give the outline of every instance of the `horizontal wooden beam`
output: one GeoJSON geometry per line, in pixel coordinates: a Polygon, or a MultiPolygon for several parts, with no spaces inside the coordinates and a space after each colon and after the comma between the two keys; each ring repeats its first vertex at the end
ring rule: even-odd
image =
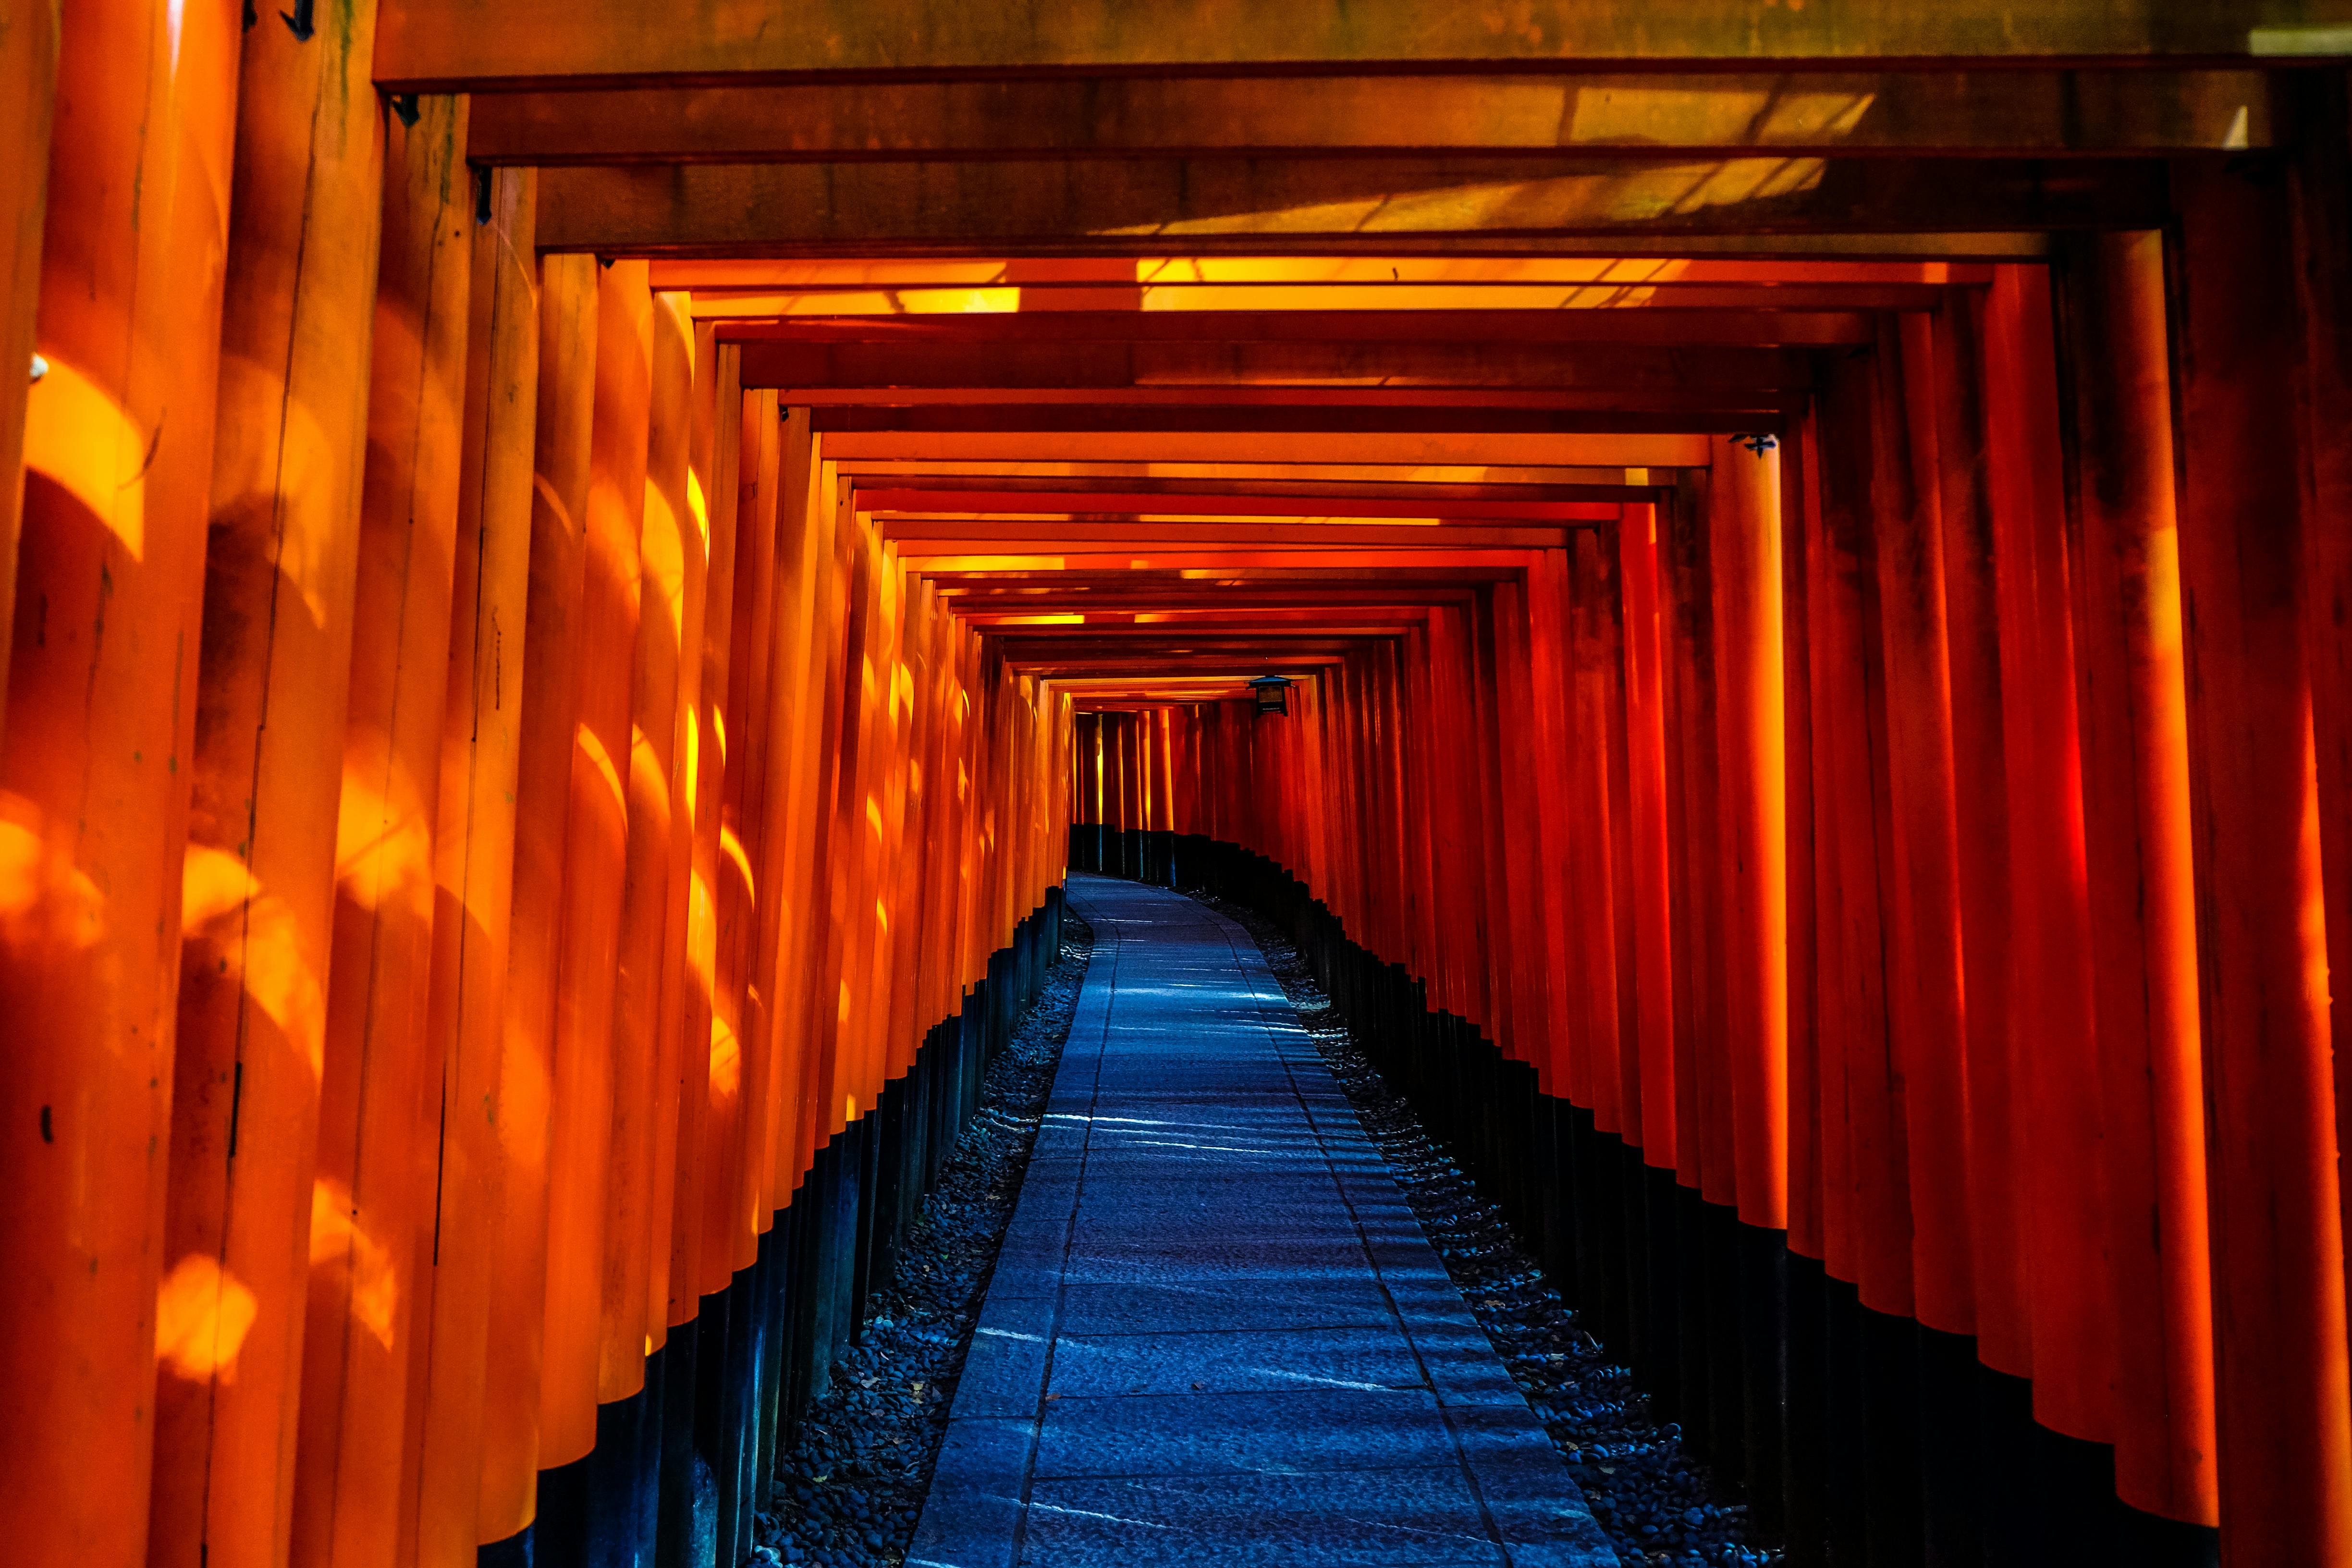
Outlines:
{"type": "Polygon", "coordinates": [[[1669,410],[1773,404],[1772,388],[1750,388],[1728,382],[1715,385],[1567,388],[1468,386],[1248,385],[978,388],[886,385],[852,387],[790,385],[786,404],[820,410],[917,407],[1104,406],[1169,409],[1319,407],[1371,410],[1438,408],[1548,411],[1609,410],[1634,406],[1669,410]]]}
{"type": "Polygon", "coordinates": [[[1720,63],[1978,60],[2041,63],[2248,58],[2259,40],[2352,22],[2345,0],[2179,0],[2158,5],[2097,0],[1943,0],[1931,5],[1842,0],[1764,7],[1741,0],[1527,0],[1506,10],[1413,0],[1297,0],[1283,5],[1236,5],[1226,0],[814,0],[782,7],[764,0],[383,0],[373,58],[380,84],[441,90],[578,78],[635,82],[677,75],[719,79],[861,72],[942,75],[1305,67],[1455,67],[1482,61],[1558,69],[1563,62],[1720,63]]]}
{"type": "Polygon", "coordinates": [[[1808,354],[1770,347],[1633,343],[1596,344],[1492,341],[1080,343],[1004,342],[897,345],[801,343],[766,340],[743,343],[740,362],[744,387],[782,388],[789,405],[803,391],[841,388],[1124,389],[1151,387],[1505,388],[1622,392],[1731,388],[1752,392],[1807,390],[1815,380],[1808,354]]]}
{"type": "Polygon", "coordinates": [[[1507,500],[1492,497],[1407,493],[1359,499],[1298,490],[1223,493],[1174,492],[1137,488],[1122,490],[895,488],[859,486],[853,490],[854,506],[913,536],[966,525],[963,519],[1005,513],[1034,521],[1050,521],[1111,524],[1138,520],[1340,516],[1367,519],[1421,519],[1439,508],[1446,518],[1491,521],[1589,522],[1615,520],[1618,505],[1581,499],[1507,500]]]}
{"type": "Polygon", "coordinates": [[[822,458],[840,476],[863,487],[1024,489],[1101,488],[1175,494],[1300,495],[1526,500],[1596,500],[1595,490],[1635,489],[1639,494],[1608,499],[1650,500],[1654,486],[1672,483],[1671,465],[1654,479],[1650,467],[1481,464],[1433,465],[1373,462],[1175,458],[1142,459],[1069,458],[902,457],[869,452],[848,454],[835,442],[827,444],[822,458]]]}
{"type": "Polygon", "coordinates": [[[1254,514],[1271,512],[1417,517],[1435,507],[1464,517],[1596,519],[1604,513],[1580,510],[1592,504],[1651,500],[1654,489],[1599,482],[1545,483],[1388,482],[1363,479],[1072,475],[1045,479],[1001,474],[956,475],[874,474],[855,481],[856,503],[868,511],[930,511],[957,507],[967,512],[1177,510],[1254,514]]]}
{"type": "Polygon", "coordinates": [[[693,309],[724,314],[728,296],[764,296],[816,301],[866,299],[856,309],[897,314],[899,304],[953,295],[959,310],[1008,290],[1015,297],[1006,310],[1112,292],[1123,309],[1146,309],[1171,290],[1233,290],[1235,297],[1293,288],[1395,290],[1410,298],[1426,289],[1558,289],[1566,300],[1597,289],[1617,296],[1643,289],[1929,288],[1991,284],[1996,276],[1987,265],[1942,261],[1687,256],[1240,255],[666,258],[650,264],[652,288],[694,291],[693,309]]]}
{"type": "Polygon", "coordinates": [[[1378,464],[1428,468],[1475,468],[1487,466],[1656,468],[1708,467],[1710,457],[1706,437],[1680,434],[1531,435],[1387,434],[1218,434],[845,432],[825,435],[825,457],[844,461],[863,458],[929,460],[1280,464],[1378,464]]]}
{"type": "Polygon", "coordinates": [[[1144,521],[1123,523],[1010,521],[980,524],[967,519],[956,532],[948,524],[917,530],[904,524],[885,526],[885,536],[898,543],[901,560],[911,563],[929,557],[977,555],[995,550],[1022,552],[1079,552],[1145,553],[1172,550],[1196,551],[1223,545],[1314,549],[1407,548],[1477,548],[1538,549],[1561,547],[1570,531],[1561,526],[1453,523],[1442,526],[1409,526],[1338,522],[1282,523],[1262,519],[1229,522],[1144,521]]]}
{"type": "MultiPolygon", "coordinates": [[[[689,310],[696,320],[716,321],[728,341],[788,332],[825,341],[894,341],[929,332],[985,331],[987,321],[1049,327],[1063,314],[1141,319],[1154,324],[1141,337],[1184,335],[1215,336],[1217,321],[1328,315],[1374,328],[1393,318],[1397,336],[1424,335],[1442,325],[1460,330],[1477,317],[1538,312],[1585,317],[1708,312],[1736,317],[1768,312],[1832,312],[1934,309],[1948,289],[1931,285],[1855,280],[1801,283],[1605,282],[1590,284],[1306,283],[1255,285],[1178,283],[1011,284],[989,287],[831,289],[718,288],[693,291],[689,310]]],[[[1104,335],[1104,325],[1077,323],[1071,332],[1104,335]]]]}
{"type": "MultiPolygon", "coordinates": [[[[798,347],[901,348],[1012,343],[1181,345],[1196,352],[1230,352],[1222,345],[1264,342],[1381,345],[1391,343],[1623,344],[1782,346],[1850,346],[1875,341],[1875,323],[1866,310],[1692,309],[1566,310],[1542,307],[1507,310],[1387,310],[1315,309],[1163,312],[1131,309],[740,321],[729,323],[720,336],[746,345],[782,341],[798,347]]],[[[1902,302],[1914,310],[1932,307],[1941,293],[1906,294],[1902,302]]]]}
{"type": "Polygon", "coordinates": [[[1136,76],[675,85],[596,90],[489,92],[473,98],[467,143],[473,162],[551,166],[593,163],[1160,156],[1426,152],[1512,153],[1605,150],[1659,156],[1744,150],[1794,153],[2107,155],[2263,148],[2273,140],[2267,76],[2246,69],[1727,72],[1671,77],[1619,71],[1437,75],[1136,76]]]}
{"type": "Polygon", "coordinates": [[[1639,405],[1615,410],[1533,410],[1489,407],[1355,408],[1307,405],[1282,407],[1148,407],[1064,405],[981,406],[955,405],[888,407],[818,408],[813,424],[819,432],[1125,433],[1375,433],[1535,435],[1611,432],[1725,434],[1780,433],[1789,419],[1783,409],[1766,398],[1741,400],[1726,395],[1710,407],[1662,409],[1639,405]]]}
{"type": "Polygon", "coordinates": [[[1005,614],[974,613],[964,618],[973,626],[1001,636],[1084,638],[1114,633],[1173,639],[1225,635],[1250,637],[1276,635],[1390,636],[1427,621],[1428,605],[1280,612],[1262,611],[1245,618],[1192,609],[1143,617],[1121,617],[1098,614],[1020,617],[1005,614]]]}
{"type": "Polygon", "coordinates": [[[961,616],[1035,615],[1048,609],[1094,616],[1098,613],[1179,616],[1190,609],[1229,614],[1241,609],[1270,616],[1297,613],[1356,615],[1386,608],[1421,612],[1432,605],[1467,602],[1470,590],[1458,585],[1364,581],[1339,584],[1263,581],[1199,584],[1181,593],[1160,588],[1146,592],[1132,584],[1100,580],[1053,583],[1050,595],[1041,595],[1034,584],[961,578],[950,580],[926,575],[950,607],[961,616]]]}
{"type": "Polygon", "coordinates": [[[1623,245],[1628,236],[1902,233],[2158,226],[2165,214],[2163,167],[2155,162],[2017,159],[1948,164],[1882,158],[1733,157],[1689,161],[1496,158],[1200,158],[1066,162],[706,164],[550,169],[541,174],[539,241],[545,249],[655,255],[862,250],[894,246],[997,250],[1087,243],[1164,253],[1169,245],[1265,244],[1277,239],[1369,251],[1408,238],[1508,237],[1519,243],[1580,234],[1623,245]]]}

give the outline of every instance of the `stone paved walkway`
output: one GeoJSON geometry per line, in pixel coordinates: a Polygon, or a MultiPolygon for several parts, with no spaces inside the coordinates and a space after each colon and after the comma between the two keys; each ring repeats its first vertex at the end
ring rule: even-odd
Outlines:
{"type": "Polygon", "coordinates": [[[1535,1417],[1476,1325],[1246,932],[1205,907],[1163,889],[1074,874],[1069,898],[1096,932],[1094,954],[1024,1187],[981,1316],[908,1563],[927,1568],[1101,1564],[1391,1564],[1600,1568],[1618,1562],[1535,1417]]]}

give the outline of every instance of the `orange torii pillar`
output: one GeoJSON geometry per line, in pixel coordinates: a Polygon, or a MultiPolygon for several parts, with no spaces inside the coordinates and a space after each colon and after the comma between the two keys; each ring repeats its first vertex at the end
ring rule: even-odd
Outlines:
{"type": "Polygon", "coordinates": [[[383,205],[383,126],[370,77],[374,5],[360,0],[334,7],[313,41],[259,26],[244,32],[207,555],[203,658],[194,664],[199,724],[191,757],[190,854],[205,867],[211,894],[188,915],[173,1091],[172,1180],[162,1244],[185,1295],[243,1320],[236,1354],[173,1370],[157,1384],[152,1563],[274,1560],[290,1528],[309,1253],[314,1207],[337,1198],[315,1187],[319,1108],[370,397],[369,378],[352,374],[370,340],[383,205]]]}
{"type": "Polygon", "coordinates": [[[157,3],[77,8],[50,38],[45,6],[2,54],[11,73],[3,114],[46,119],[47,72],[71,135],[15,143],[5,340],[12,354],[36,349],[49,367],[38,383],[12,383],[0,407],[0,540],[16,583],[1,617],[22,598],[47,606],[47,635],[16,648],[7,674],[0,769],[0,851],[24,897],[0,922],[0,991],[15,1039],[0,1058],[0,1084],[13,1104],[39,1108],[34,1157],[11,1163],[0,1233],[12,1266],[0,1292],[0,1373],[14,1415],[0,1451],[0,1502],[26,1560],[138,1562],[146,1551],[157,1375],[206,1377],[249,1316],[221,1287],[218,1261],[195,1260],[159,1312],[158,1286],[175,1262],[162,1257],[187,820],[239,42],[236,9],[216,3],[175,13],[157,3]],[[21,527],[13,438],[16,408],[24,416],[21,527]]]}
{"type": "Polygon", "coordinates": [[[2307,514],[2293,380],[2279,374],[2299,353],[2287,191],[2213,164],[2179,170],[2179,239],[2166,258],[2176,358],[2180,570],[2186,613],[2192,822],[2206,1019],[2222,1547],[2233,1563],[2332,1562],[2352,1558],[2352,1377],[2347,1376],[2346,1291],[2324,889],[2312,695],[2300,602],[2304,529],[2341,529],[2344,520],[2307,514]]]}
{"type": "MultiPolygon", "coordinates": [[[[464,444],[434,852],[436,911],[427,1044],[442,1071],[437,1240],[430,1279],[429,1353],[413,1373],[400,1540],[420,1563],[463,1563],[464,1543],[511,1534],[510,1518],[529,1508],[535,1455],[539,1319],[534,1275],[530,1308],[519,1323],[498,1313],[509,1206],[544,1190],[518,1169],[544,1148],[545,1109],[508,1089],[509,1041],[506,984],[516,933],[512,917],[532,648],[509,647],[509,629],[530,623],[538,536],[535,475],[541,322],[535,248],[535,175],[505,170],[493,177],[491,220],[473,230],[464,444]],[[528,1424],[493,1420],[527,1401],[528,1424]],[[492,1339],[507,1331],[526,1336],[527,1352],[492,1339]]],[[[532,1231],[544,1229],[541,1202],[532,1231]]]]}

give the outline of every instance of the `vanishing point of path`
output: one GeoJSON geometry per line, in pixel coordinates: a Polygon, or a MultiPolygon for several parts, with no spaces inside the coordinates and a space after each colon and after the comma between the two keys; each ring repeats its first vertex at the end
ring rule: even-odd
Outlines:
{"type": "Polygon", "coordinates": [[[930,1568],[1167,1563],[1394,1564],[1596,1568],[1618,1562],[1541,1427],[1475,1322],[1245,931],[1181,894],[1130,882],[1074,874],[1068,897],[1095,931],[1095,950],[1031,1162],[982,1312],[908,1563],[930,1568]]]}

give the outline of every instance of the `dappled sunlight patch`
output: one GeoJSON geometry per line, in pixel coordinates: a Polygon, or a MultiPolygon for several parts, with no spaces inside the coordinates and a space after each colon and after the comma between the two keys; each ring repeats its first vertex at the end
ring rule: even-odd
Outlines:
{"type": "Polygon", "coordinates": [[[340,889],[362,908],[374,912],[392,903],[418,903],[429,900],[433,880],[431,836],[425,821],[426,803],[418,784],[390,752],[390,740],[379,731],[362,729],[353,733],[347,747],[338,808],[336,869],[340,889]]]}
{"type": "Polygon", "coordinates": [[[67,844],[51,841],[49,826],[39,807],[20,795],[0,791],[0,940],[12,948],[77,952],[94,946],[105,933],[105,900],[93,881],[74,865],[67,844]]]}
{"type": "Polygon", "coordinates": [[[207,1255],[192,1254],[181,1260],[163,1280],[158,1295],[156,1347],[159,1366],[188,1381],[234,1382],[237,1357],[258,1312],[257,1293],[207,1255]]]}
{"type": "Polygon", "coordinates": [[[399,1282],[391,1250],[371,1236],[361,1223],[348,1187],[323,1176],[314,1182],[309,1259],[314,1274],[323,1270],[341,1273],[350,1318],[388,1351],[393,1347],[394,1317],[399,1299],[399,1282]]]}

